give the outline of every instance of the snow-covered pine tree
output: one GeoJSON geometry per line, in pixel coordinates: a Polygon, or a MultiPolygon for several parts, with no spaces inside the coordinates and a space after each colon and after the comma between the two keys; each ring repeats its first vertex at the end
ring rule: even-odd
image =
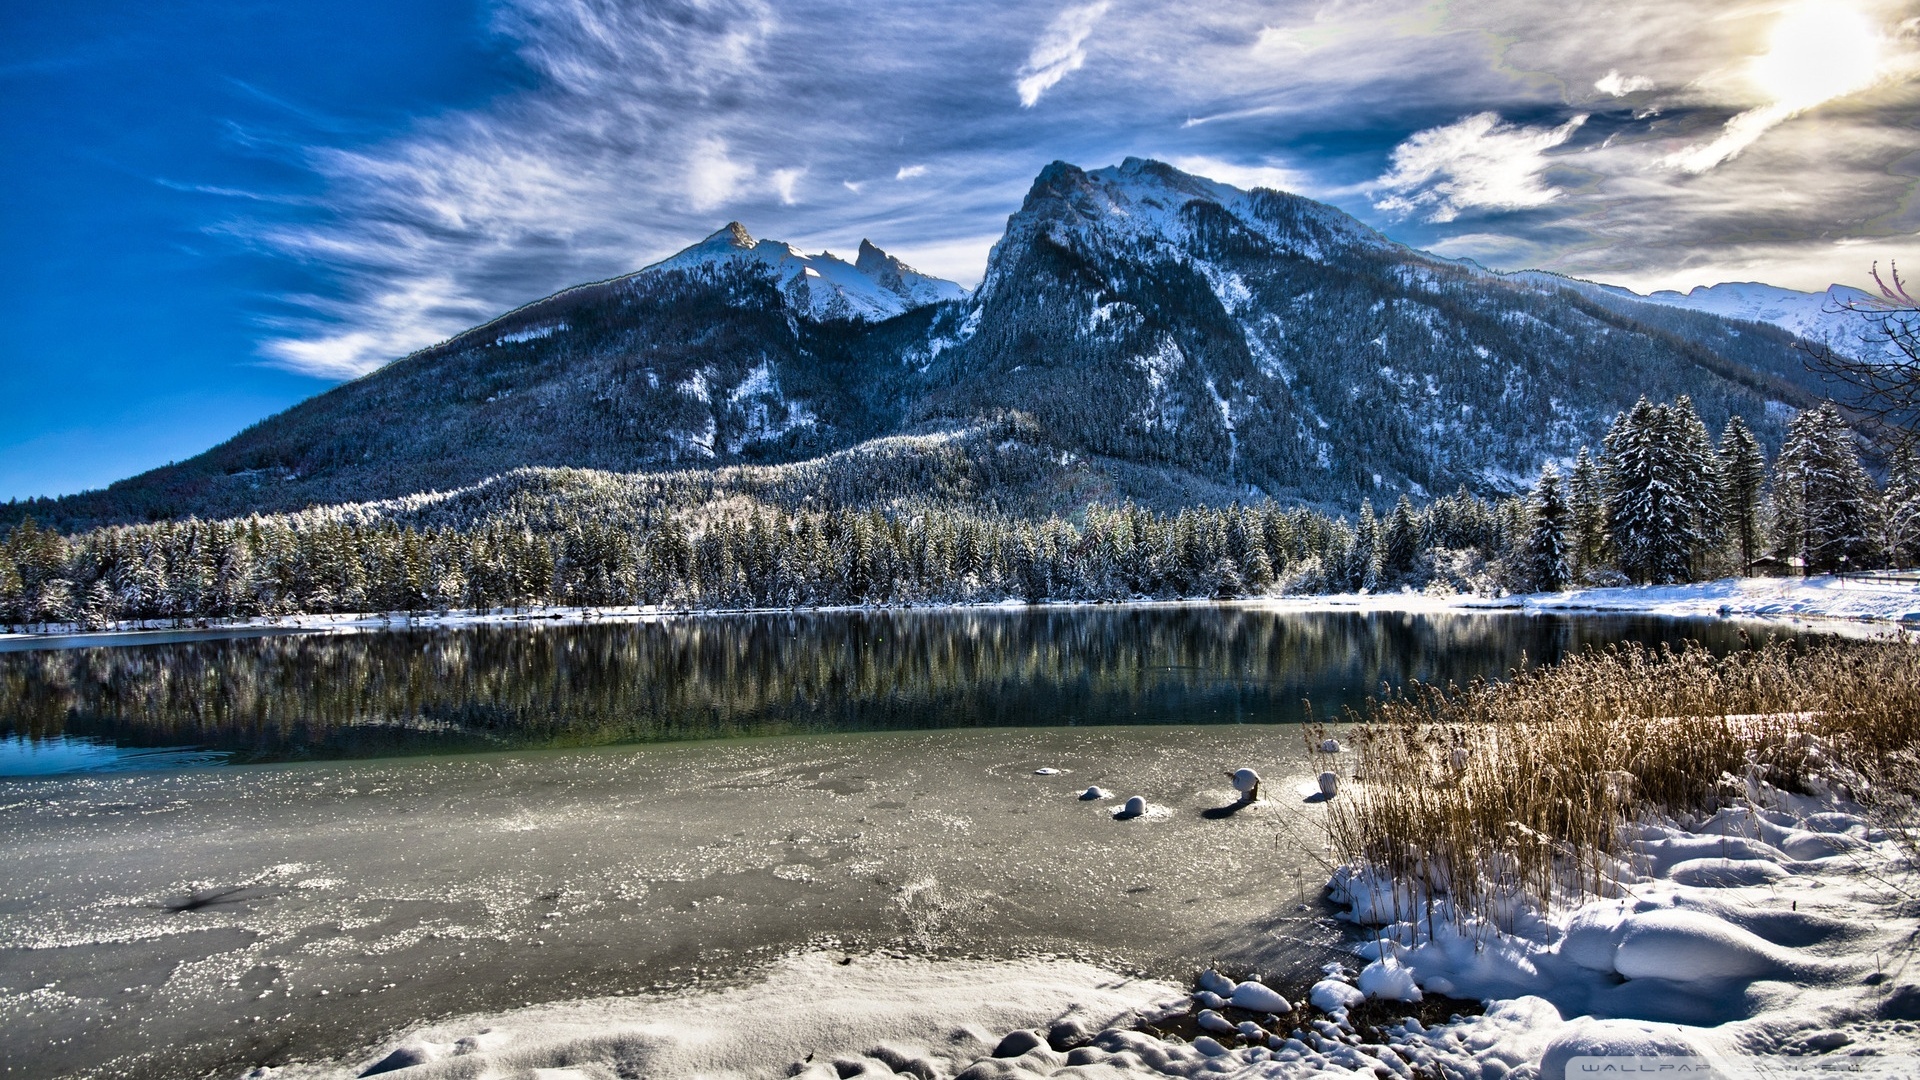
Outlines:
{"type": "Polygon", "coordinates": [[[1370,590],[1378,587],[1381,567],[1379,535],[1379,524],[1371,500],[1363,500],[1356,522],[1352,547],[1348,562],[1349,587],[1370,590]]]}
{"type": "Polygon", "coordinates": [[[1571,516],[1571,562],[1575,579],[1584,578],[1603,567],[1606,556],[1606,507],[1600,473],[1587,447],[1583,445],[1579,450],[1567,484],[1568,503],[1571,516]]]}
{"type": "Polygon", "coordinates": [[[1662,584],[1688,580],[1700,536],[1696,529],[1696,496],[1686,485],[1699,482],[1697,472],[1689,467],[1680,444],[1681,426],[1669,405],[1654,405],[1642,397],[1633,408],[1617,417],[1606,438],[1602,474],[1606,500],[1608,532],[1619,569],[1637,582],[1662,584]]]}
{"type": "Polygon", "coordinates": [[[1728,420],[1719,442],[1719,494],[1726,534],[1741,574],[1750,576],[1754,561],[1760,553],[1762,496],[1766,477],[1766,463],[1763,450],[1742,419],[1736,415],[1728,420]]]}
{"type": "Polygon", "coordinates": [[[1690,578],[1709,577],[1711,556],[1724,530],[1724,514],[1720,499],[1720,472],[1718,455],[1708,430],[1699,417],[1689,396],[1684,394],[1677,397],[1670,410],[1673,446],[1680,474],[1677,486],[1686,504],[1694,537],[1690,557],[1690,578]]]}
{"type": "Polygon", "coordinates": [[[1900,447],[1889,462],[1887,480],[1881,499],[1880,519],[1882,556],[1887,566],[1906,568],[1920,565],[1920,454],[1910,447],[1900,447]]]}
{"type": "Polygon", "coordinates": [[[1416,514],[1408,497],[1403,494],[1382,526],[1380,536],[1380,586],[1395,587],[1409,582],[1417,573],[1420,547],[1420,531],[1416,514]]]}
{"type": "Polygon", "coordinates": [[[1788,559],[1799,563],[1804,574],[1861,568],[1872,561],[1872,485],[1859,462],[1853,434],[1832,402],[1795,416],[1774,466],[1775,547],[1788,559]]]}
{"type": "Polygon", "coordinates": [[[1557,468],[1550,461],[1543,466],[1528,502],[1530,524],[1521,567],[1529,591],[1559,591],[1567,587],[1572,578],[1570,534],[1572,525],[1572,515],[1557,468]]]}

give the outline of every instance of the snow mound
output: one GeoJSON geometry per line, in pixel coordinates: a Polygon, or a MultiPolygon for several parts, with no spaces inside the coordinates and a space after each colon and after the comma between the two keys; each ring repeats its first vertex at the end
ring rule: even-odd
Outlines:
{"type": "Polygon", "coordinates": [[[1395,958],[1389,956],[1376,959],[1362,970],[1357,980],[1357,989],[1368,998],[1407,1002],[1417,1002],[1423,999],[1422,991],[1416,983],[1414,973],[1395,958]]]}
{"type": "Polygon", "coordinates": [[[1364,1001],[1366,996],[1363,992],[1347,982],[1335,979],[1326,979],[1314,984],[1309,991],[1309,1001],[1316,1008],[1329,1013],[1348,1008],[1364,1001]]]}
{"type": "Polygon", "coordinates": [[[1901,845],[1834,795],[1811,797],[1778,792],[1763,784],[1759,795],[1773,805],[1731,805],[1703,819],[1644,821],[1624,828],[1629,850],[1613,897],[1566,897],[1550,912],[1515,894],[1496,920],[1456,916],[1444,891],[1429,898],[1406,883],[1348,866],[1335,873],[1329,892],[1369,937],[1351,950],[1369,962],[1350,986],[1335,978],[1314,986],[1314,1005],[1330,1012],[1363,1000],[1415,1000],[1422,992],[1499,1001],[1533,996],[1578,1021],[1564,1031],[1556,1018],[1544,1033],[1555,1040],[1550,1055],[1530,1058],[1542,1078],[1567,1075],[1568,1061],[1589,1054],[1712,1053],[1729,1062],[1764,1052],[1823,1053],[1860,1034],[1862,1022],[1893,1025],[1875,1030],[1876,1052],[1920,1056],[1920,1031],[1904,1018],[1920,1018],[1920,978],[1888,969],[1880,958],[1904,945],[1912,920],[1894,917],[1885,881],[1908,873],[1901,845]]]}
{"type": "Polygon", "coordinates": [[[1628,916],[1613,958],[1613,970],[1627,979],[1651,978],[1678,981],[1747,978],[1778,972],[1784,965],[1766,940],[1723,920],[1699,911],[1659,910],[1628,916]]]}
{"type": "Polygon", "coordinates": [[[1684,885],[1707,888],[1736,887],[1767,884],[1787,878],[1790,874],[1776,863],[1763,860],[1742,860],[1711,858],[1685,860],[1673,866],[1669,875],[1672,881],[1684,885]]]}
{"type": "Polygon", "coordinates": [[[1228,996],[1233,1006],[1250,1011],[1281,1014],[1292,1012],[1292,1004],[1276,991],[1257,981],[1249,980],[1236,985],[1228,996]]]}
{"type": "MultiPolygon", "coordinates": [[[[1570,1072],[1568,1066],[1574,1059],[1584,1057],[1669,1058],[1690,1060],[1696,1070],[1691,1075],[1706,1076],[1709,1064],[1702,1048],[1685,1029],[1675,1026],[1616,1020],[1595,1021],[1585,1020],[1570,1025],[1548,1043],[1542,1055],[1540,1067],[1540,1080],[1569,1080],[1570,1076],[1587,1074],[1570,1072]]],[[[1677,1075],[1677,1062],[1673,1069],[1662,1071],[1660,1075],[1677,1075]]],[[[1619,1075],[1622,1066],[1615,1065],[1612,1075],[1619,1075]]]]}

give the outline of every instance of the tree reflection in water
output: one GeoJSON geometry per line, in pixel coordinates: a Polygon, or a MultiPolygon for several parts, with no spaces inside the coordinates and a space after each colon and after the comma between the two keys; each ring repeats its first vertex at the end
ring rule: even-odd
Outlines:
{"type": "Polygon", "coordinates": [[[0,732],[38,740],[76,735],[131,746],[194,746],[225,751],[237,762],[850,731],[1029,725],[1281,723],[1304,720],[1306,698],[1323,719],[1388,685],[1498,677],[1521,662],[1544,663],[1585,647],[1630,640],[1653,644],[1698,640],[1717,651],[1745,647],[1739,628],[1726,622],[1614,616],[1281,612],[1230,605],[751,614],[567,627],[486,627],[332,635],[293,635],[0,654],[0,732]]]}

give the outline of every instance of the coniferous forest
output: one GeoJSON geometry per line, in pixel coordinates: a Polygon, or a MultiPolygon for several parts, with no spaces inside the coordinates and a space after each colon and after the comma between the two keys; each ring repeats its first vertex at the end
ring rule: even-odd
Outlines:
{"type": "Polygon", "coordinates": [[[1671,403],[1641,402],[1616,418],[1602,445],[1543,467],[1529,494],[1489,500],[1463,491],[1423,503],[1360,504],[1350,515],[1273,503],[1168,509],[1091,498],[1072,512],[1034,510],[1077,493],[1050,452],[1022,445],[1003,429],[949,439],[926,437],[798,465],[660,475],[526,469],[458,493],[244,518],[102,527],[68,536],[24,520],[0,540],[0,621],[15,629],[185,623],[301,614],[645,605],[689,609],[1117,600],[1400,590],[1489,593],[1552,590],[1576,584],[1676,583],[1756,570],[1820,572],[1912,565],[1920,553],[1920,469],[1900,455],[1877,485],[1862,465],[1855,436],[1831,404],[1799,414],[1772,462],[1739,416],[1715,438],[1684,396],[1671,403]]]}

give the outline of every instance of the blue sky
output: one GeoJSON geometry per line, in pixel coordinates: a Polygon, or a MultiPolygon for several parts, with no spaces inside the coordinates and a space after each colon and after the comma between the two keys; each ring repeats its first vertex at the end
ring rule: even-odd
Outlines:
{"type": "Polygon", "coordinates": [[[72,492],[190,455],[323,388],[556,288],[638,268],[738,218],[756,234],[849,254],[865,236],[923,269],[970,283],[1035,172],[1056,157],[1091,167],[1149,155],[1234,184],[1278,186],[1330,201],[1406,242],[1502,268],[1547,267],[1645,289],[1756,279],[1803,289],[1864,280],[1869,264],[1915,252],[1919,22],[1904,5],[1873,0],[1663,3],[1380,0],[1316,3],[993,2],[512,0],[302,5],[181,2],[11,5],[0,15],[0,169],[9,198],[0,219],[0,314],[11,331],[0,348],[0,498],[72,492]]]}

